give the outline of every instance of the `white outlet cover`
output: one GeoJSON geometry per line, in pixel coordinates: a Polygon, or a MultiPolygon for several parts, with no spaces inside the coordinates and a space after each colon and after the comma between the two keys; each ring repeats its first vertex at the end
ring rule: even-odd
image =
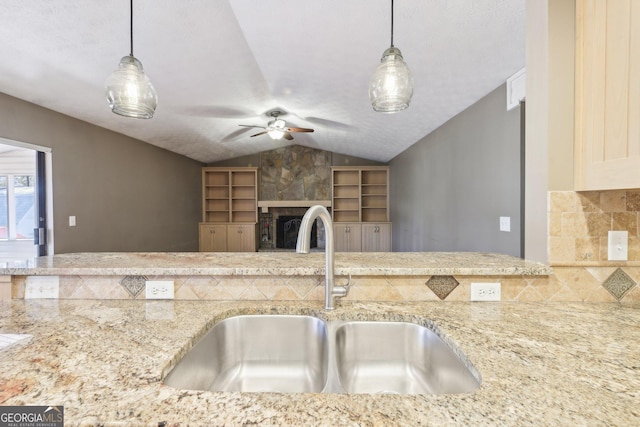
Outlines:
{"type": "Polygon", "coordinates": [[[470,299],[472,301],[501,301],[501,283],[497,282],[484,282],[482,283],[471,283],[470,288],[471,286],[470,299]]]}
{"type": "Polygon", "coordinates": [[[628,260],[628,231],[608,231],[608,260],[613,260],[624,261],[628,260]]]}
{"type": "Polygon", "coordinates": [[[506,232],[510,232],[510,217],[502,217],[501,215],[500,220],[500,231],[506,232]]]}
{"type": "Polygon", "coordinates": [[[167,281],[145,281],[145,295],[146,299],[174,299],[174,281],[171,280],[167,281]]]}
{"type": "Polygon", "coordinates": [[[25,299],[57,299],[59,296],[59,276],[27,276],[25,286],[25,299]]]}

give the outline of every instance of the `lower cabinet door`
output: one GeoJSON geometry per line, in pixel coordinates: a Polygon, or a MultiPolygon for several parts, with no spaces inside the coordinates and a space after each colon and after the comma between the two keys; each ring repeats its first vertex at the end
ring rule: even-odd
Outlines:
{"type": "Polygon", "coordinates": [[[227,228],[226,224],[200,224],[199,229],[199,251],[204,252],[223,252],[227,251],[227,228]]]}
{"type": "Polygon", "coordinates": [[[257,238],[256,231],[257,229],[256,224],[228,224],[227,229],[227,251],[232,252],[255,252],[257,249],[257,238]]]}
{"type": "Polygon", "coordinates": [[[360,223],[333,223],[335,244],[334,249],[338,252],[360,252],[362,247],[362,228],[360,223]]]}
{"type": "Polygon", "coordinates": [[[391,223],[362,223],[362,252],[389,252],[392,250],[391,241],[391,223]]]}

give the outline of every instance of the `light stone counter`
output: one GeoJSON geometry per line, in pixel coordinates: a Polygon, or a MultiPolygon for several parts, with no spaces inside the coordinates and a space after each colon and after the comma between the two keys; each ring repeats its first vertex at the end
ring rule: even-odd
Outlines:
{"type": "MultiPolygon", "coordinates": [[[[150,253],[88,253],[64,254],[19,261],[0,263],[0,275],[216,275],[225,276],[240,275],[275,275],[280,276],[324,274],[325,253],[298,254],[290,252],[228,253],[150,253]]],[[[502,254],[465,252],[446,253],[435,252],[408,253],[404,252],[386,252],[382,253],[335,253],[335,275],[370,275],[419,276],[441,275],[498,276],[523,276],[549,275],[552,269],[545,265],[502,254]]]]}
{"type": "Polygon", "coordinates": [[[615,304],[545,303],[351,303],[342,301],[336,311],[326,313],[318,302],[272,303],[195,301],[77,300],[17,300],[0,302],[0,333],[30,334],[34,337],[0,351],[0,405],[64,405],[66,425],[156,425],[163,420],[170,425],[401,426],[416,425],[451,426],[532,426],[551,425],[628,426],[640,424],[640,306],[615,304]],[[341,319],[433,320],[445,335],[456,343],[480,372],[484,382],[476,393],[437,396],[233,393],[176,390],[161,384],[161,378],[178,354],[185,351],[207,326],[229,315],[248,313],[301,313],[341,319]]]}

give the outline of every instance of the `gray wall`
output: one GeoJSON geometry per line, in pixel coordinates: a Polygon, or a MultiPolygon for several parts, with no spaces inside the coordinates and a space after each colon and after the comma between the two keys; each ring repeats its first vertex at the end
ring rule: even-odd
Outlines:
{"type": "Polygon", "coordinates": [[[197,225],[201,218],[201,163],[139,141],[0,93],[0,137],[52,148],[54,239],[56,253],[105,251],[197,251],[198,230],[197,225]],[[77,216],[77,227],[68,227],[68,218],[71,214],[77,216]]]}
{"type": "Polygon", "coordinates": [[[393,251],[477,251],[494,252],[520,256],[520,108],[506,112],[506,89],[504,84],[390,161],[390,191],[391,219],[393,223],[393,251]],[[499,216],[511,216],[511,232],[499,232],[499,216]]]}

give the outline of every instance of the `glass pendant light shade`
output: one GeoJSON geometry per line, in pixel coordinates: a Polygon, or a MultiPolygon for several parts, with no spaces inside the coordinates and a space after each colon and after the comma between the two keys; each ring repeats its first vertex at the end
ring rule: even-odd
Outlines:
{"type": "Polygon", "coordinates": [[[413,79],[410,71],[403,59],[400,50],[392,46],[384,51],[381,62],[376,69],[370,81],[369,88],[369,96],[374,110],[378,112],[391,113],[402,111],[408,107],[413,94],[413,79]]]}
{"type": "Polygon", "coordinates": [[[114,113],[127,117],[148,119],[153,117],[157,104],[157,94],[149,79],[144,72],[143,66],[139,60],[132,55],[129,55],[122,58],[117,69],[106,79],[106,94],[109,105],[114,113]]]}

